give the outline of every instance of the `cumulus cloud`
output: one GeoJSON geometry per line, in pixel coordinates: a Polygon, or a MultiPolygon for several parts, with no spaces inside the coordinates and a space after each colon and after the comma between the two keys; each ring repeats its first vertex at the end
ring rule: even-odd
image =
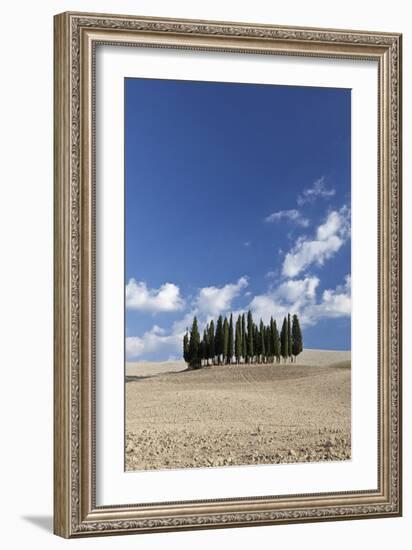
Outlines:
{"type": "Polygon", "coordinates": [[[288,280],[266,294],[255,296],[248,307],[256,318],[268,322],[271,316],[279,320],[289,312],[298,314],[301,322],[302,326],[315,325],[319,319],[330,318],[349,317],[351,313],[351,280],[349,274],[345,279],[345,283],[333,289],[325,289],[318,299],[319,277],[306,277],[302,279],[288,280]]]}
{"type": "Polygon", "coordinates": [[[147,356],[153,354],[159,355],[167,357],[174,356],[181,356],[182,340],[184,332],[172,330],[171,334],[166,334],[166,331],[155,325],[150,330],[145,332],[142,336],[134,336],[126,337],[126,355],[127,359],[139,358],[143,356],[147,356]]]}
{"type": "Polygon", "coordinates": [[[325,290],[319,303],[315,303],[308,305],[304,312],[304,321],[307,324],[314,324],[319,318],[328,318],[349,317],[351,314],[351,276],[347,274],[344,285],[338,286],[334,290],[330,289],[325,290]]]}
{"type": "Polygon", "coordinates": [[[324,241],[331,237],[336,235],[345,236],[349,235],[350,225],[350,213],[348,208],[345,206],[338,211],[334,211],[330,212],[326,219],[325,223],[320,225],[317,230],[317,240],[324,241]]]}
{"type": "Polygon", "coordinates": [[[125,341],[126,351],[126,358],[129,359],[140,357],[145,351],[144,338],[140,337],[126,337],[126,343],[125,341]]]}
{"type": "Polygon", "coordinates": [[[184,309],[185,303],[180,294],[180,290],[178,286],[172,283],[165,283],[158,289],[149,289],[145,282],[141,282],[137,281],[132,277],[126,286],[126,308],[149,312],[172,312],[184,309]]]}
{"type": "Polygon", "coordinates": [[[267,293],[261,295],[255,296],[248,306],[256,318],[260,318],[267,323],[271,316],[277,318],[281,318],[289,312],[297,313],[301,313],[308,304],[312,304],[316,302],[316,290],[320,282],[317,277],[307,277],[303,279],[287,280],[267,293]]]}
{"type": "Polygon", "coordinates": [[[217,287],[213,286],[201,288],[196,299],[195,304],[196,311],[197,311],[206,316],[215,316],[220,314],[221,312],[228,311],[231,307],[232,302],[235,297],[239,296],[242,290],[248,286],[248,281],[247,277],[243,276],[235,283],[227,284],[221,287],[217,287]]]}
{"type": "Polygon", "coordinates": [[[329,213],[325,222],[318,227],[315,236],[311,239],[304,237],[299,238],[290,252],[286,253],[282,268],[283,275],[287,277],[294,277],[298,275],[311,264],[315,264],[319,266],[323,265],[325,261],[337,253],[346,241],[350,234],[350,210],[345,206],[338,211],[333,211],[329,213]]]}
{"type": "Polygon", "coordinates": [[[298,205],[301,206],[307,203],[313,203],[318,197],[327,199],[335,195],[336,191],[332,188],[327,188],[325,184],[325,179],[323,175],[322,177],[317,180],[313,183],[311,187],[305,189],[302,194],[298,195],[297,200],[298,205]]]}
{"type": "Polygon", "coordinates": [[[263,221],[270,223],[278,222],[282,220],[288,220],[293,222],[302,227],[308,227],[310,223],[308,219],[304,218],[301,214],[297,209],[290,209],[288,210],[283,210],[274,212],[266,217],[263,221]]]}
{"type": "Polygon", "coordinates": [[[276,300],[276,297],[272,294],[264,294],[255,296],[249,305],[247,309],[251,311],[255,319],[262,319],[266,323],[268,323],[271,317],[278,319],[286,315],[288,311],[286,305],[276,300]]]}
{"type": "MultiPolygon", "coordinates": [[[[194,316],[197,316],[200,333],[211,319],[215,320],[218,315],[231,310],[232,302],[248,285],[248,278],[244,276],[239,278],[237,282],[218,287],[213,286],[201,288],[196,296],[192,301],[188,310],[182,317],[175,320],[171,326],[166,330],[156,325],[142,335],[136,336],[130,336],[126,338],[126,355],[128,360],[141,358],[156,357],[181,357],[183,336],[187,329],[191,326],[194,316]]],[[[164,286],[157,291],[147,291],[155,299],[164,286]]],[[[153,309],[153,303],[147,311],[172,311],[169,309],[165,310],[153,309]]],[[[134,286],[139,284],[135,282],[134,286]]],[[[147,294],[145,298],[147,303],[147,294]]]]}
{"type": "Polygon", "coordinates": [[[296,303],[303,299],[305,301],[314,299],[316,295],[316,290],[320,282],[318,277],[307,277],[300,280],[288,280],[281,284],[275,291],[275,296],[289,303],[296,303]]]}

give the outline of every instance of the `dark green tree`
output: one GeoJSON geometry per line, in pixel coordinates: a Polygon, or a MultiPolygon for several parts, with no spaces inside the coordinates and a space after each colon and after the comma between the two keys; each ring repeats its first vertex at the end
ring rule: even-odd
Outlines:
{"type": "Polygon", "coordinates": [[[203,358],[207,366],[209,363],[209,337],[208,328],[207,326],[204,330],[203,335],[203,358]]]}
{"type": "Polygon", "coordinates": [[[263,322],[261,318],[260,322],[259,331],[259,346],[260,362],[265,362],[266,356],[266,348],[265,341],[266,343],[265,327],[263,322]]]}
{"type": "Polygon", "coordinates": [[[234,333],[233,320],[233,316],[231,313],[230,317],[229,326],[229,333],[228,354],[228,363],[230,364],[232,361],[234,353],[234,333]]]}
{"type": "Polygon", "coordinates": [[[295,358],[296,363],[296,358],[303,350],[303,346],[302,335],[299,320],[297,315],[295,314],[292,319],[292,353],[295,358]]]}
{"type": "Polygon", "coordinates": [[[273,324],[271,325],[269,325],[268,335],[270,350],[270,360],[273,364],[275,360],[276,359],[274,345],[273,328],[273,324]]]}
{"type": "Polygon", "coordinates": [[[226,317],[225,318],[223,324],[223,351],[222,353],[223,363],[228,363],[229,353],[229,324],[226,317]]]}
{"type": "Polygon", "coordinates": [[[204,346],[204,342],[203,337],[200,341],[199,346],[198,356],[200,365],[200,367],[202,367],[204,363],[204,352],[205,354],[204,346]]]}
{"type": "Polygon", "coordinates": [[[247,343],[246,327],[246,323],[245,314],[242,314],[241,323],[241,339],[242,345],[241,343],[242,348],[242,352],[241,354],[243,358],[243,360],[246,364],[248,361],[248,356],[247,358],[248,353],[247,348],[248,348],[247,343]]]}
{"type": "Polygon", "coordinates": [[[237,321],[236,320],[235,342],[235,353],[236,363],[239,364],[242,356],[242,323],[240,315],[239,314],[237,321]]]}
{"type": "Polygon", "coordinates": [[[266,351],[265,357],[265,361],[268,363],[273,362],[272,337],[271,339],[271,324],[269,324],[265,329],[265,353],[266,351]]]}
{"type": "Polygon", "coordinates": [[[260,362],[260,339],[259,330],[256,324],[253,325],[253,330],[254,338],[253,336],[254,356],[254,362],[260,362]]]}
{"type": "Polygon", "coordinates": [[[209,365],[210,354],[209,335],[209,324],[206,324],[206,326],[204,330],[203,339],[205,342],[205,355],[206,365],[209,365]]]}
{"type": "Polygon", "coordinates": [[[200,341],[200,335],[198,329],[198,323],[195,315],[190,333],[189,350],[189,363],[191,367],[198,368],[201,366],[201,358],[199,353],[200,341]]]}
{"type": "Polygon", "coordinates": [[[183,339],[183,357],[185,362],[188,363],[189,363],[189,335],[187,331],[185,332],[183,339]]]}
{"type": "Polygon", "coordinates": [[[289,356],[292,362],[292,340],[291,327],[290,314],[288,313],[287,329],[288,335],[288,358],[289,356]]]}
{"type": "Polygon", "coordinates": [[[276,359],[277,362],[281,361],[280,360],[280,342],[279,333],[277,329],[277,327],[276,320],[272,320],[271,329],[272,327],[272,333],[271,335],[273,343],[273,354],[276,359]]]}
{"type": "Polygon", "coordinates": [[[280,351],[285,363],[288,356],[288,336],[287,319],[288,318],[284,317],[280,337],[280,351]]]}
{"type": "Polygon", "coordinates": [[[252,314],[250,310],[249,309],[247,316],[247,358],[248,356],[250,362],[253,362],[254,352],[254,341],[255,337],[254,324],[252,314]]]}
{"type": "Polygon", "coordinates": [[[220,315],[218,319],[216,327],[215,344],[215,352],[217,356],[217,361],[219,366],[221,364],[224,347],[223,321],[223,319],[221,315],[220,315]]]}
{"type": "Polygon", "coordinates": [[[211,360],[213,364],[230,364],[235,356],[236,363],[240,364],[242,360],[246,363],[259,363],[280,362],[280,356],[286,363],[288,356],[293,363],[303,350],[303,339],[298,316],[294,314],[291,319],[290,313],[284,317],[280,336],[277,327],[276,322],[271,316],[269,324],[265,325],[261,319],[258,326],[254,323],[251,311],[249,311],[247,317],[243,314],[238,316],[234,327],[233,314],[224,318],[220,315],[215,326],[213,319],[204,329],[202,337],[200,339],[197,317],[194,317],[190,332],[187,329],[183,337],[183,359],[194,368],[198,368],[204,365],[209,365],[211,360]]]}
{"type": "Polygon", "coordinates": [[[209,356],[212,361],[213,366],[215,363],[215,358],[216,354],[215,347],[215,329],[214,322],[215,321],[211,320],[209,328],[209,356]]]}
{"type": "Polygon", "coordinates": [[[275,359],[275,355],[274,336],[274,321],[272,316],[268,327],[268,337],[269,341],[268,345],[269,347],[269,351],[270,361],[273,363],[275,359]]]}

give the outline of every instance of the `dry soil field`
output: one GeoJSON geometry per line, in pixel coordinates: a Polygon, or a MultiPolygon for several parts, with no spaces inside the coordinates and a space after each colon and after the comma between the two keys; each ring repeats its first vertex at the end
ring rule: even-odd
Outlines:
{"type": "Polygon", "coordinates": [[[187,370],[184,362],[148,363],[130,363],[126,365],[126,470],[238,465],[348,459],[351,455],[350,424],[350,393],[351,383],[350,352],[304,350],[296,364],[214,366],[196,370],[187,370]]]}

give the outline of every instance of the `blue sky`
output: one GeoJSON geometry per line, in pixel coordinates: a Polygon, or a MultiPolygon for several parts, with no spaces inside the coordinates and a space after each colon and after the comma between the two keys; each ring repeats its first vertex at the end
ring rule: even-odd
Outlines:
{"type": "Polygon", "coordinates": [[[342,89],[142,79],[129,79],[125,79],[125,148],[126,222],[125,226],[126,344],[127,359],[163,360],[181,356],[181,335],[196,313],[201,325],[221,314],[251,309],[257,321],[275,316],[279,324],[287,311],[300,315],[305,348],[350,349],[350,202],[351,90],[342,89]]]}

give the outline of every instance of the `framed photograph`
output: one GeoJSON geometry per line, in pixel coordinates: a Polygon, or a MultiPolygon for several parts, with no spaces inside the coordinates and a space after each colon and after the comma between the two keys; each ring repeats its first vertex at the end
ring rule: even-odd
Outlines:
{"type": "Polygon", "coordinates": [[[401,35],[394,33],[285,27],[225,22],[180,20],[114,15],[66,13],[55,16],[55,209],[54,532],[63,537],[229,527],[401,515],[401,35]]]}

